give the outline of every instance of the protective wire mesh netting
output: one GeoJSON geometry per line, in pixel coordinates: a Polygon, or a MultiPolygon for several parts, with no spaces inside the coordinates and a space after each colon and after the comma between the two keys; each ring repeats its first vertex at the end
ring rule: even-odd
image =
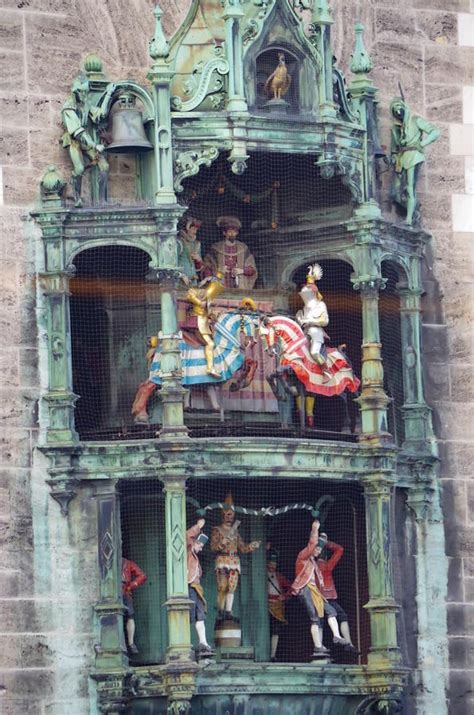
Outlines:
{"type": "MultiPolygon", "coordinates": [[[[329,605],[337,602],[337,633],[342,637],[349,638],[361,655],[337,641],[330,618],[323,618],[322,642],[330,652],[326,657],[337,663],[354,664],[365,661],[369,644],[368,614],[363,607],[368,600],[363,491],[356,485],[342,485],[324,481],[255,479],[250,483],[246,480],[217,479],[213,480],[189,480],[187,491],[187,520],[189,529],[203,519],[202,531],[209,539],[199,555],[202,572],[200,581],[208,606],[204,617],[206,640],[212,648],[219,646],[220,658],[235,657],[260,661],[305,662],[312,660],[314,648],[309,611],[304,601],[292,591],[297,557],[308,544],[316,511],[320,522],[319,535],[325,543],[316,562],[327,587],[332,584],[334,591],[326,593],[329,605]],[[222,565],[223,553],[219,549],[223,526],[229,519],[238,539],[238,547],[231,557],[239,562],[234,574],[232,602],[221,602],[223,588],[217,569],[222,565]]],[[[162,661],[167,646],[166,577],[166,552],[164,526],[164,495],[160,485],[150,481],[121,484],[121,515],[123,554],[146,574],[147,580],[132,593],[136,629],[135,642],[139,651],[134,657],[136,662],[149,663],[162,661]]],[[[198,647],[198,633],[193,625],[191,632],[193,644],[198,647]]]]}
{"type": "MultiPolygon", "coordinates": [[[[179,226],[179,266],[189,283],[175,292],[175,306],[182,335],[181,352],[185,397],[185,421],[192,436],[266,435],[355,440],[359,427],[359,411],[355,402],[361,370],[362,319],[360,297],[351,284],[352,265],[337,257],[345,246],[337,225],[351,214],[350,194],[338,177],[322,179],[313,156],[252,155],[246,173],[234,176],[225,157],[185,182],[181,200],[188,207],[179,226]],[[308,267],[317,262],[323,271],[310,280],[314,291],[302,296],[301,288],[308,285],[308,267]]],[[[126,246],[105,246],[84,251],[75,258],[76,275],[71,281],[71,325],[74,392],[79,396],[76,411],[76,427],[83,439],[154,437],[162,422],[160,358],[161,295],[155,272],[149,271],[150,256],[140,249],[126,246]]],[[[380,303],[386,390],[393,400],[389,410],[389,425],[396,438],[402,437],[399,306],[395,292],[396,272],[388,262],[384,270],[388,279],[380,303]]]]}
{"type": "MultiPolygon", "coordinates": [[[[180,199],[186,208],[178,230],[178,262],[185,281],[174,293],[185,391],[184,418],[191,438],[249,437],[285,440],[290,453],[301,438],[355,442],[361,426],[357,398],[361,373],[362,314],[360,294],[353,289],[347,235],[340,224],[352,215],[351,196],[339,177],[322,178],[314,156],[254,154],[242,176],[233,175],[226,155],[187,181],[180,199]]],[[[253,479],[211,478],[187,482],[188,529],[204,518],[203,532],[211,538],[199,555],[203,571],[201,582],[207,599],[206,638],[211,647],[219,645],[220,656],[287,662],[309,662],[315,647],[315,620],[311,621],[311,608],[292,588],[298,554],[307,544],[317,514],[323,536],[317,569],[328,578],[327,601],[337,601],[336,615],[323,618],[322,643],[331,650],[327,657],[338,663],[364,663],[369,645],[367,573],[363,493],[356,483],[292,478],[263,479],[256,474],[253,479]],[[218,562],[219,541],[228,530],[234,536],[228,564],[218,562]],[[225,573],[215,576],[219,564],[225,573]]],[[[71,282],[71,327],[73,388],[78,397],[75,426],[83,440],[155,438],[163,422],[161,357],[161,288],[147,252],[135,247],[114,245],[85,250],[75,258],[76,273],[71,282]]],[[[128,600],[127,636],[130,644],[130,619],[136,624],[136,662],[150,663],[162,661],[167,646],[165,502],[160,483],[138,479],[120,484],[123,555],[147,575],[131,579],[140,584],[128,600]]],[[[388,416],[389,429],[398,441],[403,441],[400,313],[395,266],[386,261],[382,272],[387,284],[378,304],[386,391],[391,399],[388,416]]],[[[178,535],[168,535],[177,551],[185,548],[178,535]]],[[[195,644],[200,633],[191,628],[195,644]]]]}

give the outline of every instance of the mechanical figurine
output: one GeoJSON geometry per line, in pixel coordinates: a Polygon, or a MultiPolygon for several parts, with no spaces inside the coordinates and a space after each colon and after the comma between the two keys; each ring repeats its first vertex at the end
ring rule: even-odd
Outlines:
{"type": "Polygon", "coordinates": [[[218,270],[224,277],[225,288],[253,289],[258,276],[255,260],[244,242],[237,240],[241,227],[241,221],[236,216],[220,216],[216,222],[218,227],[222,229],[224,238],[212,245],[209,252],[204,259],[204,275],[215,275],[218,270]]]}
{"type": "Polygon", "coordinates": [[[133,561],[123,558],[122,561],[122,598],[125,609],[125,615],[128,652],[132,655],[137,655],[139,652],[134,640],[135,634],[135,622],[134,615],[133,592],[147,581],[147,576],[133,561]]]}
{"type": "Polygon", "coordinates": [[[319,520],[315,520],[312,525],[310,536],[307,546],[299,552],[295,566],[295,578],[291,587],[292,594],[297,597],[303,603],[311,623],[311,634],[314,646],[313,659],[329,657],[329,650],[322,644],[323,627],[322,620],[325,615],[333,636],[333,644],[345,646],[350,645],[340,634],[337,617],[337,611],[324,596],[324,579],[318,564],[318,558],[327,541],[319,538],[319,530],[320,524],[319,520]]]}
{"type": "Polygon", "coordinates": [[[199,519],[196,524],[186,531],[188,588],[189,597],[192,602],[190,613],[191,623],[194,623],[199,642],[197,650],[199,656],[205,656],[209,657],[215,654],[208,642],[207,643],[205,624],[207,609],[207,604],[201,582],[202,570],[199,558],[199,554],[202,550],[208,541],[208,537],[201,532],[205,523],[205,519],[199,519]]]}
{"type": "Polygon", "coordinates": [[[222,512],[222,523],[211,530],[211,551],[216,554],[215,561],[215,568],[217,588],[218,619],[234,620],[232,613],[235,592],[238,584],[241,568],[239,553],[250,553],[259,548],[261,541],[244,542],[239,533],[240,521],[236,521],[232,495],[228,494],[222,512]]]}
{"type": "Polygon", "coordinates": [[[206,359],[207,373],[212,376],[219,378],[221,374],[214,368],[214,351],[215,345],[210,321],[211,315],[211,307],[213,299],[219,296],[224,291],[224,285],[222,281],[223,274],[216,271],[216,275],[206,278],[200,283],[198,288],[193,287],[188,290],[186,294],[186,298],[193,306],[194,315],[197,316],[198,331],[205,344],[204,350],[206,359]]]}

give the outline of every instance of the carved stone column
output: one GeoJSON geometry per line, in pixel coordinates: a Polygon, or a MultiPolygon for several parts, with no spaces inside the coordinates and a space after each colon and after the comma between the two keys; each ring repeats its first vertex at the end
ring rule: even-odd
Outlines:
{"type": "Polygon", "coordinates": [[[240,22],[245,13],[240,6],[240,3],[236,3],[229,0],[224,0],[224,8],[223,17],[225,21],[225,41],[227,58],[229,65],[229,89],[227,107],[228,111],[235,111],[246,112],[248,109],[244,93],[242,37],[240,29],[240,22]]]}
{"type": "Polygon", "coordinates": [[[99,642],[95,647],[96,652],[95,665],[98,670],[123,668],[127,662],[124,652],[125,644],[123,629],[123,618],[124,610],[121,594],[122,555],[121,549],[120,512],[119,500],[114,481],[108,481],[104,484],[99,484],[96,491],[98,542],[98,562],[100,577],[100,592],[99,599],[94,608],[99,622],[99,642]]]}
{"type": "Polygon", "coordinates": [[[361,394],[357,401],[360,405],[362,426],[361,441],[367,441],[373,443],[392,442],[392,438],[387,429],[387,406],[390,401],[384,390],[383,369],[380,338],[378,303],[379,295],[379,290],[384,288],[386,282],[380,277],[363,276],[353,279],[353,287],[360,292],[362,305],[362,329],[363,333],[362,354],[362,383],[361,394]]]}
{"type": "Polygon", "coordinates": [[[42,396],[40,404],[41,424],[40,447],[49,459],[48,472],[50,476],[48,482],[53,497],[59,504],[63,515],[68,515],[69,504],[77,492],[77,481],[74,476],[74,458],[79,450],[79,438],[74,427],[74,408],[77,398],[72,389],[69,305],[69,280],[71,272],[64,271],[56,273],[43,273],[38,276],[41,294],[40,325],[42,348],[47,366],[47,388],[42,396]]]}
{"type": "Polygon", "coordinates": [[[42,324],[46,346],[48,370],[48,388],[43,397],[43,405],[46,409],[45,422],[47,426],[44,435],[44,440],[47,445],[68,446],[76,445],[79,440],[74,428],[74,407],[77,397],[72,391],[72,386],[69,305],[69,278],[72,272],[63,271],[58,273],[43,273],[39,275],[39,284],[43,299],[42,324]]]}
{"type": "Polygon", "coordinates": [[[398,291],[400,298],[401,330],[402,346],[402,361],[404,396],[404,402],[402,410],[405,427],[405,439],[403,445],[404,450],[418,454],[422,452],[436,454],[436,447],[434,435],[432,430],[431,411],[424,399],[423,388],[423,379],[421,361],[421,309],[420,305],[421,289],[411,290],[406,287],[400,287],[398,291]]]}
{"type": "Polygon", "coordinates": [[[417,621],[417,666],[420,684],[416,696],[416,712],[425,715],[437,714],[444,715],[448,712],[446,698],[449,670],[449,655],[447,625],[445,607],[449,577],[447,560],[445,556],[445,539],[443,517],[440,502],[440,491],[437,474],[436,459],[432,457],[413,458],[410,471],[416,476],[415,484],[408,490],[407,505],[411,511],[415,536],[414,544],[415,550],[417,621]]]}
{"type": "Polygon", "coordinates": [[[355,27],[356,39],[350,66],[355,78],[350,85],[350,93],[354,108],[359,114],[359,121],[365,129],[364,144],[364,153],[362,185],[363,201],[355,211],[356,215],[370,218],[381,216],[381,212],[376,200],[375,158],[380,155],[381,151],[379,143],[376,115],[376,99],[377,89],[368,75],[373,67],[373,63],[364,45],[363,38],[364,26],[360,23],[356,23],[355,27]]]}
{"type": "Polygon", "coordinates": [[[185,479],[169,475],[164,478],[166,533],[167,600],[165,604],[168,614],[168,628],[169,640],[167,652],[167,662],[163,674],[164,683],[168,698],[168,712],[172,715],[187,715],[190,711],[190,701],[195,691],[195,674],[198,667],[192,658],[189,611],[190,603],[188,595],[187,566],[185,479]]]}
{"type": "Polygon", "coordinates": [[[184,423],[184,400],[185,390],[182,385],[182,369],[180,347],[180,335],[177,322],[177,309],[175,291],[181,280],[181,273],[176,269],[158,269],[157,275],[161,288],[161,312],[162,328],[159,337],[162,350],[161,357],[161,395],[163,406],[163,419],[160,437],[166,439],[187,437],[188,431],[184,423]]]}
{"type": "Polygon", "coordinates": [[[155,19],[155,33],[149,45],[149,53],[153,63],[146,78],[153,84],[153,101],[155,113],[153,131],[153,135],[155,151],[156,189],[155,199],[157,204],[176,204],[176,198],[173,185],[173,161],[171,123],[171,101],[170,88],[174,73],[167,59],[169,54],[169,46],[161,26],[161,17],[163,12],[157,4],[154,11],[155,19]]]}
{"type": "Polygon", "coordinates": [[[391,551],[391,529],[390,508],[393,485],[390,479],[384,474],[370,474],[363,481],[366,509],[367,559],[368,565],[369,601],[364,607],[369,611],[371,627],[371,647],[369,653],[369,664],[381,666],[400,662],[400,653],[397,640],[396,615],[398,610],[394,597],[391,551]]]}
{"type": "Polygon", "coordinates": [[[318,51],[321,61],[321,70],[318,74],[319,93],[320,111],[322,119],[335,119],[337,115],[333,95],[333,66],[331,40],[330,34],[333,21],[331,15],[327,0],[314,0],[311,23],[309,27],[312,42],[318,51]]]}

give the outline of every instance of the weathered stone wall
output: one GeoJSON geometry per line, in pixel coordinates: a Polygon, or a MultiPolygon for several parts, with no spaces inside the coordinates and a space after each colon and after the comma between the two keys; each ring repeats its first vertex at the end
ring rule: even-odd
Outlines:
{"type": "MultiPolygon", "coordinates": [[[[40,385],[35,314],[34,255],[37,232],[27,215],[37,200],[39,178],[47,165],[53,163],[67,172],[68,160],[58,141],[61,135],[59,111],[82,59],[91,50],[101,55],[109,78],[130,77],[144,83],[148,61],[147,42],[153,31],[152,0],[21,0],[0,0],[0,333],[3,345],[0,354],[0,565],[0,707],[3,715],[80,715],[93,711],[87,679],[93,641],[92,603],[97,595],[94,507],[86,497],[74,500],[68,520],[62,517],[45,484],[46,470],[41,456],[33,453],[37,437],[37,403],[40,385]]],[[[435,237],[426,263],[425,350],[428,401],[432,405],[443,458],[441,472],[446,529],[446,553],[449,560],[449,602],[447,606],[451,667],[449,696],[453,715],[473,712],[474,656],[474,521],[469,509],[474,499],[472,472],[474,441],[469,417],[472,413],[472,244],[474,237],[474,9],[468,0],[333,0],[335,53],[343,67],[348,67],[353,22],[360,18],[366,26],[366,44],[376,64],[372,76],[380,91],[383,144],[389,144],[387,104],[401,82],[411,107],[443,129],[442,139],[428,149],[428,160],[419,183],[425,227],[435,237]]],[[[162,0],[167,31],[177,26],[186,9],[186,0],[162,0]]],[[[127,180],[128,167],[118,166],[115,178],[118,197],[127,180]]]]}

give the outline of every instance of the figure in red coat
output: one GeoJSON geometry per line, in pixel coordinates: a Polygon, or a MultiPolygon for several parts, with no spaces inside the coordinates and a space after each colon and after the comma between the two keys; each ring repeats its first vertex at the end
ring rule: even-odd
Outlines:
{"type": "Polygon", "coordinates": [[[198,649],[198,654],[202,656],[211,656],[215,653],[207,642],[205,627],[205,621],[207,610],[207,604],[202,586],[200,581],[202,574],[202,570],[199,559],[199,554],[202,550],[209,539],[205,534],[201,533],[205,523],[205,519],[199,519],[195,525],[188,529],[186,533],[187,549],[187,559],[188,589],[189,597],[192,603],[190,611],[190,615],[191,623],[194,623],[199,642],[198,649]]]}
{"type": "Polygon", "coordinates": [[[328,601],[323,594],[324,588],[324,580],[318,562],[318,558],[327,541],[319,539],[319,520],[315,520],[312,525],[310,536],[307,546],[298,554],[295,566],[295,579],[291,587],[292,593],[301,600],[306,610],[311,623],[311,633],[314,645],[313,658],[328,656],[329,651],[322,643],[322,619],[325,615],[333,636],[333,643],[345,646],[349,644],[340,634],[337,618],[337,611],[328,601]]]}
{"type": "Polygon", "coordinates": [[[137,647],[134,642],[135,632],[135,621],[134,617],[133,592],[147,581],[147,576],[133,561],[123,558],[122,561],[122,598],[125,609],[126,629],[128,645],[128,650],[130,654],[135,655],[139,652],[137,647]]]}
{"type": "Polygon", "coordinates": [[[321,592],[328,604],[334,607],[342,638],[347,642],[344,646],[345,651],[355,654],[359,654],[358,649],[353,645],[351,637],[347,614],[337,601],[337,593],[332,575],[334,570],[344,553],[344,548],[337,544],[328,540],[328,536],[324,533],[319,534],[319,542],[324,544],[317,563],[322,575],[323,582],[321,592]],[[329,552],[329,558],[323,557],[329,552]]]}
{"type": "Polygon", "coordinates": [[[283,629],[288,623],[285,616],[285,603],[291,596],[291,583],[287,580],[285,576],[277,571],[278,554],[274,549],[270,548],[267,554],[267,577],[268,599],[268,608],[270,617],[271,650],[270,654],[272,662],[276,661],[276,656],[279,639],[283,629]]]}

